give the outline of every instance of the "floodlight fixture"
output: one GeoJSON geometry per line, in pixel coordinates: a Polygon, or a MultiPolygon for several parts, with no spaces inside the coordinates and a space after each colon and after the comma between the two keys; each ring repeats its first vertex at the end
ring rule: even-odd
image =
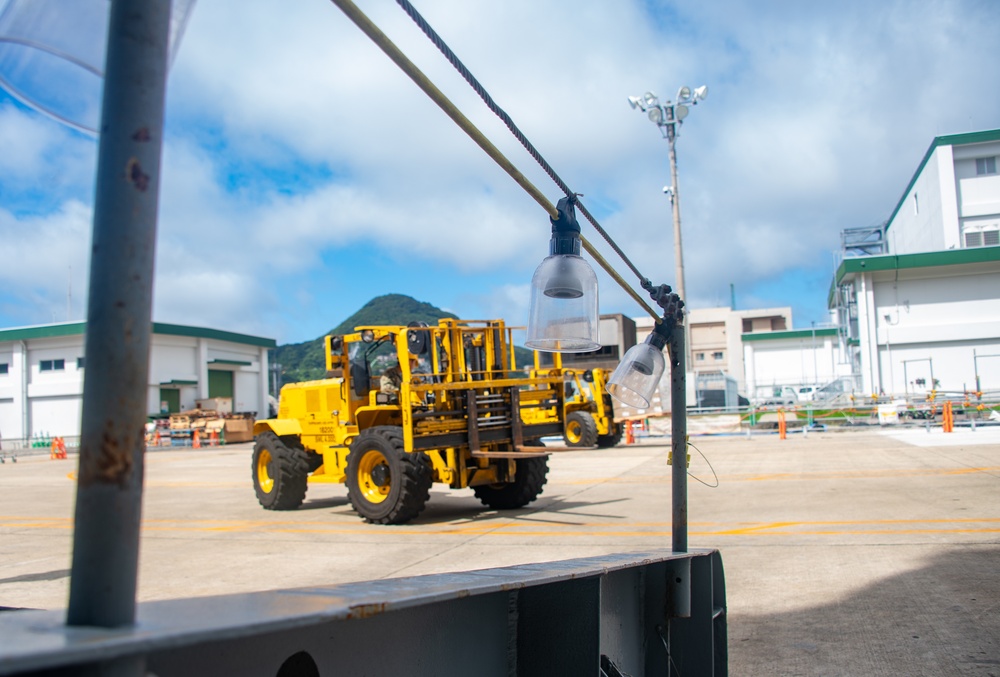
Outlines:
{"type": "Polygon", "coordinates": [[[537,268],[532,279],[526,346],[539,351],[567,353],[589,352],[600,348],[597,278],[593,270],[580,255],[580,228],[575,215],[574,205],[577,199],[573,196],[560,199],[557,206],[559,219],[550,219],[552,226],[550,253],[537,268]]]}
{"type": "Polygon", "coordinates": [[[638,344],[629,349],[623,359],[613,373],[606,388],[611,395],[626,405],[641,410],[649,407],[665,368],[663,349],[666,345],[670,328],[665,320],[656,325],[644,343],[638,344]]]}
{"type": "Polygon", "coordinates": [[[708,89],[706,84],[693,89],[688,86],[682,86],[677,90],[676,101],[667,101],[661,104],[654,93],[646,92],[641,99],[637,97],[628,97],[633,109],[637,107],[645,112],[649,120],[657,125],[663,138],[668,141],[672,184],[670,191],[663,190],[669,195],[673,220],[676,281],[677,289],[681,298],[685,298],[685,289],[679,189],[678,184],[676,153],[675,146],[679,127],[691,111],[691,107],[707,97],[708,89]]]}

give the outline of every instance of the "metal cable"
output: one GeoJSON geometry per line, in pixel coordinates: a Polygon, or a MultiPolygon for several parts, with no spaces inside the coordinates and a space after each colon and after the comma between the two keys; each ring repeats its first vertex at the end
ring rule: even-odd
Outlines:
{"type": "MultiPolygon", "coordinates": [[[[429,79],[413,62],[409,60],[395,44],[350,0],[330,0],[339,8],[423,91],[505,171],[553,218],[558,218],[559,213],[555,206],[489,141],[429,79]]],[[[660,315],[628,284],[581,234],[582,245],[602,266],[617,283],[657,322],[661,321],[660,315]]],[[[645,285],[649,282],[640,276],[645,285]]]]}
{"type": "MultiPolygon", "coordinates": [[[[555,171],[516,125],[509,115],[502,109],[450,48],[408,0],[396,0],[398,4],[418,26],[482,99],[489,109],[501,119],[514,136],[559,188],[569,197],[576,195],[555,171]]],[[[577,201],[577,206],[580,211],[637,277],[641,282],[648,281],[637,269],[610,236],[590,213],[581,202],[577,201]]]]}

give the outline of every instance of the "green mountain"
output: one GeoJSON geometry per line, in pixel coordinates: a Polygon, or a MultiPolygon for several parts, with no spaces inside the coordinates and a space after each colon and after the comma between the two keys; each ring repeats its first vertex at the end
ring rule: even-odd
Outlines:
{"type": "MultiPolygon", "coordinates": [[[[421,321],[435,326],[440,318],[456,318],[456,316],[432,305],[401,294],[390,294],[374,298],[326,334],[344,334],[352,332],[356,326],[375,325],[405,325],[414,321],[421,321]]],[[[278,346],[273,353],[273,362],[280,365],[283,383],[321,379],[325,376],[324,336],[305,342],[278,346]]]]}
{"type": "Polygon", "coordinates": [[[353,332],[355,327],[369,325],[405,325],[413,321],[421,321],[435,326],[440,318],[458,319],[456,315],[442,310],[431,304],[419,301],[405,295],[397,294],[389,294],[374,298],[332,330],[330,334],[344,334],[353,332]]]}

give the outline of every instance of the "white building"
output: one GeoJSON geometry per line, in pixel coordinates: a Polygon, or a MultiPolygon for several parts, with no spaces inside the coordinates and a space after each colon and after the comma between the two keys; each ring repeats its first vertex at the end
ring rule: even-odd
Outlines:
{"type": "MultiPolygon", "coordinates": [[[[749,393],[744,364],[744,352],[741,339],[748,334],[761,335],[784,331],[792,328],[792,311],[791,307],[735,310],[728,307],[690,309],[686,319],[690,344],[688,369],[695,377],[722,374],[735,378],[738,392],[742,394],[749,393]]],[[[636,341],[643,342],[652,329],[654,322],[651,317],[636,318],[636,341]]]]}
{"type": "Polygon", "coordinates": [[[842,346],[864,393],[918,396],[933,389],[948,392],[1000,390],[1000,245],[1000,130],[935,138],[891,215],[884,232],[889,254],[844,259],[835,274],[829,304],[839,315],[842,346]]]}
{"type": "MultiPolygon", "coordinates": [[[[197,400],[212,398],[231,398],[232,412],[251,412],[266,416],[268,412],[268,350],[275,347],[275,340],[210,329],[153,322],[151,342],[150,369],[146,408],[151,415],[193,409],[197,400]]],[[[41,435],[70,437],[79,435],[85,367],[84,343],[85,323],[77,322],[0,330],[0,435],[4,439],[26,439],[41,435]]]]}
{"type": "Polygon", "coordinates": [[[839,347],[839,333],[836,327],[820,327],[801,330],[778,331],[767,333],[747,333],[742,336],[747,394],[752,401],[765,401],[779,398],[791,388],[795,400],[810,401],[816,389],[851,374],[850,365],[845,363],[839,347]]]}

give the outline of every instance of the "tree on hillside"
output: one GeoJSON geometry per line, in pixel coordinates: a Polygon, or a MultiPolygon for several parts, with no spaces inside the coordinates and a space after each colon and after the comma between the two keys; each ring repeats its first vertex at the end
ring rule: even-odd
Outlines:
{"type": "MultiPolygon", "coordinates": [[[[353,332],[356,326],[385,325],[405,325],[414,321],[421,321],[434,326],[442,318],[458,318],[454,314],[444,311],[429,303],[418,301],[403,294],[390,294],[374,298],[330,331],[329,334],[344,334],[353,332]]],[[[310,341],[279,346],[274,350],[271,360],[281,366],[281,383],[286,383],[322,379],[325,375],[325,360],[323,335],[310,341]]]]}

